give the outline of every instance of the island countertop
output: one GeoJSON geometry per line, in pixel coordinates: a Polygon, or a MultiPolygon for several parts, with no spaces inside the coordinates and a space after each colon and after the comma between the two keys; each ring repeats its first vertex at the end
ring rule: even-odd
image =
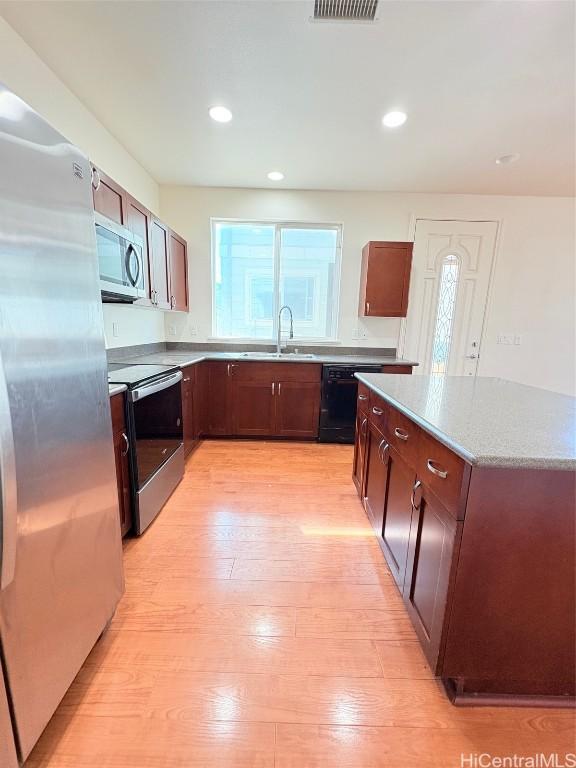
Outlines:
{"type": "Polygon", "coordinates": [[[449,448],[473,465],[570,470],[576,470],[576,398],[498,378],[482,377],[444,377],[357,373],[357,378],[449,448]]]}

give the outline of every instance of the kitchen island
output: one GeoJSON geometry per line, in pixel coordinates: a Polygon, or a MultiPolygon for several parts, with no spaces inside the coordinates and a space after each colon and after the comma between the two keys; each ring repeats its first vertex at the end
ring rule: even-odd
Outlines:
{"type": "Polygon", "coordinates": [[[385,374],[356,374],[360,382],[353,477],[431,669],[440,677],[454,704],[492,704],[496,703],[565,705],[574,704],[576,635],[575,558],[576,409],[574,398],[498,379],[462,377],[393,376],[385,374]]]}

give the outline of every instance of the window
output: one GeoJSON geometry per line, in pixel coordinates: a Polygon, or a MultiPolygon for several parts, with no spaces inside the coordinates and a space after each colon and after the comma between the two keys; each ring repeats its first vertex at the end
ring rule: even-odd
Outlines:
{"type": "Polygon", "coordinates": [[[435,326],[432,348],[432,359],[431,374],[436,375],[443,375],[447,373],[452,337],[453,320],[454,316],[457,294],[459,267],[459,259],[454,255],[447,255],[442,262],[435,326]]]}
{"type": "Polygon", "coordinates": [[[276,337],[278,310],[286,303],[293,311],[295,338],[318,341],[336,339],[337,326],[341,236],[341,228],[336,225],[318,225],[253,222],[212,221],[213,277],[213,333],[214,337],[271,340],[276,337]]]}

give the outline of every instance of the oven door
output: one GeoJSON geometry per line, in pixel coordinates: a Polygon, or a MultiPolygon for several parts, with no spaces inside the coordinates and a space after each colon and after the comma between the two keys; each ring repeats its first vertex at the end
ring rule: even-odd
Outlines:
{"type": "Polygon", "coordinates": [[[95,225],[101,289],[103,301],[118,301],[131,302],[145,296],[143,264],[143,242],[128,230],[98,214],[95,214],[95,225]]]}
{"type": "Polygon", "coordinates": [[[130,398],[132,402],[135,490],[140,491],[177,452],[183,443],[181,383],[182,373],[177,372],[130,391],[130,398]]]}

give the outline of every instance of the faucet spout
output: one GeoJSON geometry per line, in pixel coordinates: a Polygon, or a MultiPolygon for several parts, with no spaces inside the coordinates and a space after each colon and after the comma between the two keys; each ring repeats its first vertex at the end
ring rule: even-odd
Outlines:
{"type": "Polygon", "coordinates": [[[279,309],[278,320],[277,343],[276,347],[276,351],[277,355],[281,355],[282,340],[281,336],[282,330],[282,314],[284,310],[288,310],[290,318],[290,323],[289,338],[292,339],[294,338],[293,329],[293,314],[291,309],[288,305],[284,305],[279,309]]]}

